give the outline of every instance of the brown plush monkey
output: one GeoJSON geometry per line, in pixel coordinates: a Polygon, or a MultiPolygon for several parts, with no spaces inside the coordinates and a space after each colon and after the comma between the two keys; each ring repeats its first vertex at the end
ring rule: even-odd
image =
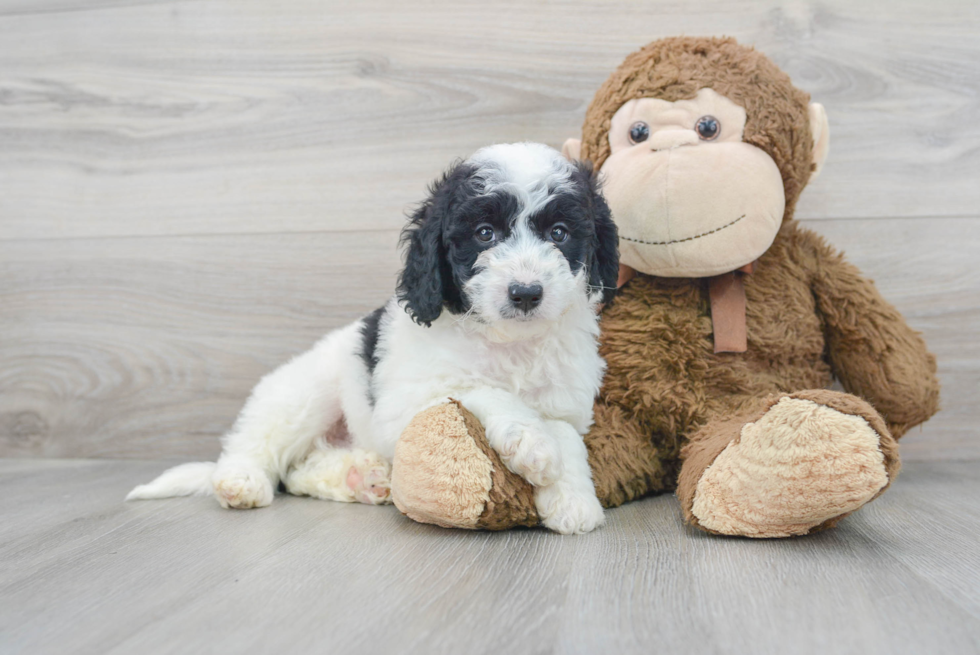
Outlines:
{"type": "MultiPolygon", "coordinates": [[[[900,468],[896,438],[936,413],[938,400],[935,360],[920,337],[867,280],[819,237],[791,221],[796,201],[809,179],[818,172],[828,150],[827,114],[765,56],[730,39],[671,38],[657,41],[628,56],[597,93],[586,114],[581,141],[566,142],[565,154],[590,160],[599,171],[620,234],[621,290],[602,316],[602,352],[609,366],[587,442],[597,495],[608,508],[651,493],[677,490],[686,520],[708,532],[756,537],[794,536],[829,527],[883,492],[900,468]],[[826,390],[835,377],[848,393],[826,390]]],[[[537,523],[530,487],[507,470],[486,443],[481,425],[457,403],[420,413],[400,441],[393,466],[392,494],[397,507],[416,520],[457,527],[498,529],[537,523]]]]}

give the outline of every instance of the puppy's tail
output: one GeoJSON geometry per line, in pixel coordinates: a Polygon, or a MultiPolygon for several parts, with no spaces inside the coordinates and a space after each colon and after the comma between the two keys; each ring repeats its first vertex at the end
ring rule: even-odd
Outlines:
{"type": "Polygon", "coordinates": [[[196,462],[176,466],[167,470],[150,483],[138,486],[127,495],[125,500],[148,499],[156,499],[181,496],[202,495],[210,495],[213,489],[211,478],[216,466],[215,462],[196,462]]]}

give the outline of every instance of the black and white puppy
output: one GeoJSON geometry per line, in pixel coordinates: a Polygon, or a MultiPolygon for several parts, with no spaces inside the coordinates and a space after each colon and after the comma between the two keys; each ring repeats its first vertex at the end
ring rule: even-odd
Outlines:
{"type": "Polygon", "coordinates": [[[180,465],[132,491],[128,498],[153,498],[214,492],[223,507],[245,508],[269,505],[280,480],[290,493],[329,499],[377,504],[389,502],[389,465],[400,435],[416,413],[454,397],[484,424],[489,442],[510,469],[534,485],[537,509],[545,526],[562,533],[585,533],[603,522],[602,508],[595,494],[582,436],[591,426],[593,404],[605,366],[597,351],[598,305],[613,295],[618,271],[617,232],[589,167],[567,161],[559,152],[536,143],[489,146],[449,170],[435,185],[402,234],[408,252],[395,297],[368,317],[327,335],[311,349],[260,380],[231,431],[225,436],[219,462],[180,465]]]}

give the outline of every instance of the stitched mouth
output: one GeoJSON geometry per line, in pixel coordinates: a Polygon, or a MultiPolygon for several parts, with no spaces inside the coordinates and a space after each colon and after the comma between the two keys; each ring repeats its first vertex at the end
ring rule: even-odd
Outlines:
{"type": "Polygon", "coordinates": [[[619,238],[625,240],[646,245],[669,245],[691,241],[714,234],[734,225],[744,219],[746,215],[742,215],[729,223],[709,231],[686,238],[666,241],[649,241],[627,237],[619,234],[619,238]]]}

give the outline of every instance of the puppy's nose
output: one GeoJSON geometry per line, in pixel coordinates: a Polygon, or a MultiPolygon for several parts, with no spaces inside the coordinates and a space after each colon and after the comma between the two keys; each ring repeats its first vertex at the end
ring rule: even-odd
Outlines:
{"type": "Polygon", "coordinates": [[[509,287],[509,296],[512,303],[516,308],[525,313],[529,312],[540,303],[543,295],[543,287],[539,284],[528,285],[512,284],[509,287]]]}

